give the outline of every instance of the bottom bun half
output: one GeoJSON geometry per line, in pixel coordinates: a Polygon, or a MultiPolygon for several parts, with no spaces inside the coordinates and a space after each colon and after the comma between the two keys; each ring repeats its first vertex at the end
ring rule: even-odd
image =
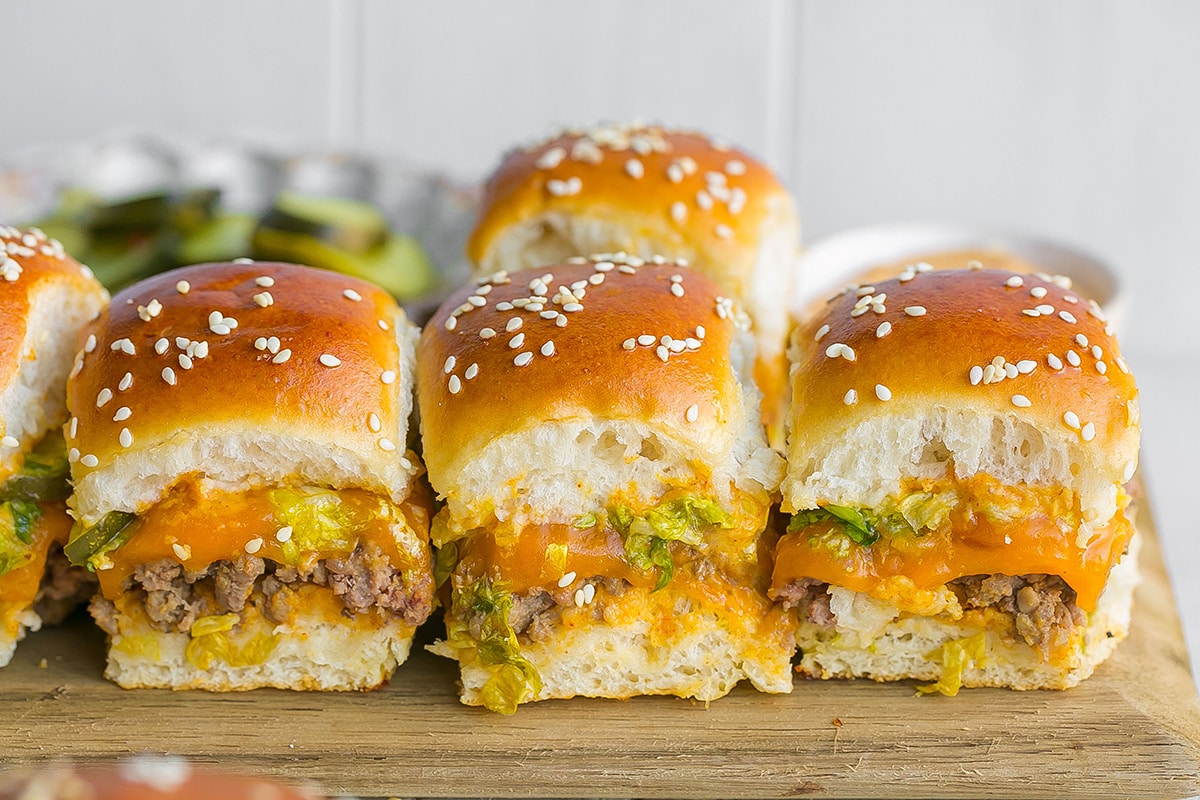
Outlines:
{"type": "Polygon", "coordinates": [[[322,587],[304,587],[308,596],[282,625],[267,619],[252,600],[239,615],[234,627],[223,630],[219,620],[212,626],[194,625],[190,633],[160,631],[153,626],[140,599],[128,594],[114,600],[116,633],[110,635],[105,676],[124,688],[200,689],[214,691],[240,691],[266,687],[312,691],[350,691],[375,689],[387,681],[397,666],[407,660],[415,628],[394,617],[377,612],[345,617],[331,591],[322,587]],[[195,634],[212,627],[212,632],[195,634]]]}
{"type": "MultiPolygon", "coordinates": [[[[576,696],[625,699],[640,695],[670,695],[710,702],[727,694],[742,680],[749,680],[758,691],[788,694],[792,688],[791,657],[794,652],[794,623],[785,615],[773,612],[754,620],[718,604],[682,594],[631,587],[615,597],[599,586],[592,604],[565,607],[557,621],[535,641],[521,641],[520,654],[537,672],[541,685],[518,702],[571,698],[576,696]]],[[[487,688],[497,671],[480,662],[474,649],[441,641],[429,647],[433,653],[459,660],[461,669],[461,700],[465,705],[490,705],[487,688]]]]}

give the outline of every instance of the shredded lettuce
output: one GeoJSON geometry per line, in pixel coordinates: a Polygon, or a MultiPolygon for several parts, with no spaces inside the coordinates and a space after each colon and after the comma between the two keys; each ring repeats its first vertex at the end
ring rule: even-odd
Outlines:
{"type": "Polygon", "coordinates": [[[14,533],[19,540],[26,544],[32,544],[32,531],[35,524],[42,514],[41,507],[35,501],[13,499],[6,504],[13,521],[14,533]]]}
{"type": "MultiPolygon", "coordinates": [[[[460,591],[456,599],[456,605],[465,606],[480,616],[479,634],[474,643],[477,656],[482,665],[495,668],[481,691],[484,706],[493,711],[504,714],[514,714],[519,704],[534,697],[542,688],[540,676],[536,669],[520,652],[519,641],[509,622],[509,616],[512,606],[512,595],[500,585],[484,577],[467,589],[460,591]]],[[[451,631],[452,640],[466,635],[466,630],[451,631]]]]}
{"type": "Polygon", "coordinates": [[[631,566],[646,571],[658,571],[654,592],[664,588],[673,577],[674,565],[667,543],[676,540],[696,547],[703,542],[703,529],[712,526],[727,529],[733,527],[733,519],[716,503],[708,499],[686,496],[665,502],[637,515],[628,506],[618,505],[608,509],[609,522],[625,539],[626,559],[631,566]]]}
{"type": "MultiPolygon", "coordinates": [[[[270,499],[278,524],[292,527],[292,536],[281,548],[285,561],[290,564],[298,564],[303,554],[324,551],[351,552],[357,544],[359,533],[371,522],[372,514],[345,502],[336,491],[313,488],[283,488],[270,491],[270,499]]],[[[375,514],[387,514],[388,510],[381,504],[375,514]]]]}
{"type": "Polygon", "coordinates": [[[952,490],[941,492],[915,492],[906,496],[896,503],[896,511],[914,532],[937,529],[945,523],[958,502],[958,494],[952,490]]]}
{"type": "Polygon", "coordinates": [[[972,636],[951,641],[925,655],[928,659],[941,661],[941,676],[935,683],[917,686],[917,693],[922,694],[940,693],[951,697],[956,696],[963,683],[963,672],[968,669],[986,667],[986,632],[982,631],[972,636]]]}
{"type": "Polygon", "coordinates": [[[788,527],[788,531],[797,531],[814,524],[822,522],[834,522],[839,524],[842,533],[852,541],[862,546],[870,546],[880,538],[878,517],[866,511],[835,505],[825,505],[816,509],[804,510],[793,515],[788,527]]]}
{"type": "Polygon", "coordinates": [[[27,534],[22,537],[19,516],[11,507],[11,503],[6,503],[0,507],[0,576],[27,564],[33,557],[33,549],[31,545],[31,537],[27,534]]]}

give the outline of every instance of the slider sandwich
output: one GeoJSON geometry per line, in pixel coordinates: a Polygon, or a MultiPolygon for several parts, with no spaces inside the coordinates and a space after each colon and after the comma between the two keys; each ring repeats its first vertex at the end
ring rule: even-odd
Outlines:
{"type": "Polygon", "coordinates": [[[1127,634],[1136,575],[1136,544],[1125,487],[1137,467],[1139,432],[1138,390],[1099,307],[1070,289],[1066,279],[989,270],[930,272],[908,267],[899,277],[847,289],[791,337],[792,403],[789,413],[788,472],[782,487],[782,509],[791,520],[777,547],[771,594],[799,615],[800,671],[816,677],[934,680],[925,690],[954,694],[960,686],[1067,689],[1090,675],[1127,634]]]}
{"type": "Polygon", "coordinates": [[[783,460],[767,446],[760,422],[759,393],[750,376],[755,347],[743,315],[711,280],[667,261],[608,255],[516,273],[497,273],[453,294],[425,327],[418,351],[418,398],[429,481],[445,505],[433,521],[438,573],[447,594],[447,638],[434,651],[460,662],[463,702],[511,714],[521,702],[580,695],[617,698],[665,693],[711,701],[746,677],[761,691],[789,692],[793,642],[788,620],[766,597],[770,543],[763,532],[783,460]]]}
{"type": "Polygon", "coordinates": [[[787,296],[799,246],[799,222],[791,195],[769,168],[745,152],[696,132],[669,129],[656,125],[609,125],[565,132],[507,154],[486,185],[479,220],[468,242],[467,253],[481,276],[503,269],[511,271],[559,262],[572,256],[621,250],[647,259],[656,254],[672,257],[715,280],[725,293],[739,301],[753,320],[759,355],[754,374],[765,397],[764,417],[775,443],[782,447],[782,400],[786,378],[785,342],[788,328],[787,296]]]}
{"type": "Polygon", "coordinates": [[[428,533],[429,498],[417,482],[421,465],[406,449],[417,330],[387,294],[369,283],[321,270],[285,264],[239,262],[190,267],[150,278],[119,293],[106,314],[89,328],[81,367],[68,386],[67,442],[75,488],[71,504],[77,523],[66,554],[95,571],[101,584],[91,612],[109,636],[107,676],[122,686],[241,690],[264,686],[295,689],[346,690],[377,687],[407,656],[414,630],[431,612],[433,588],[428,533]]]}
{"type": "Polygon", "coordinates": [[[60,243],[35,228],[27,232],[0,225],[0,535],[0,667],[8,664],[20,639],[29,631],[60,621],[95,588],[88,572],[70,567],[61,551],[72,525],[64,501],[70,491],[66,453],[61,430],[66,419],[65,388],[82,327],[105,307],[109,296],[90,271],[65,254],[60,243]]]}

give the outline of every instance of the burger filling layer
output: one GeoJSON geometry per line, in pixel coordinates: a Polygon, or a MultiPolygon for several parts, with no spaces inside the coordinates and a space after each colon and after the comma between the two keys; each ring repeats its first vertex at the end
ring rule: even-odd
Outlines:
{"type": "Polygon", "coordinates": [[[250,605],[272,623],[285,623],[312,609],[297,596],[301,587],[321,587],[337,601],[337,613],[348,616],[374,614],[416,627],[432,612],[433,585],[428,544],[413,531],[427,530],[428,506],[423,496],[399,505],[369,491],[353,489],[335,491],[311,487],[275,488],[233,493],[212,490],[196,479],[176,486],[163,500],[138,516],[113,512],[91,529],[74,532],[67,553],[92,568],[100,579],[101,593],[93,602],[91,612],[110,634],[117,633],[117,610],[135,600],[154,629],[165,632],[192,632],[197,622],[228,614],[240,614],[250,605]]]}
{"type": "Polygon", "coordinates": [[[1105,527],[1087,525],[1076,498],[1068,489],[1004,485],[989,476],[980,475],[961,480],[910,481],[902,493],[875,509],[857,509],[830,505],[795,514],[778,544],[770,595],[800,609],[802,618],[817,624],[833,624],[827,601],[821,599],[829,585],[848,588],[895,605],[902,612],[930,616],[944,613],[958,619],[965,609],[992,609],[1009,617],[1017,633],[1045,655],[1066,644],[1072,629],[1086,622],[1086,613],[1094,610],[1111,569],[1125,551],[1134,530],[1125,511],[1130,497],[1119,492],[1117,513],[1105,527]]]}

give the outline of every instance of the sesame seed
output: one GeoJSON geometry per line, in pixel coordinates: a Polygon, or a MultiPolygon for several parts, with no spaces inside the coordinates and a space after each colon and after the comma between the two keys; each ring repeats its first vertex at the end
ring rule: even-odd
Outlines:
{"type": "Polygon", "coordinates": [[[555,346],[553,341],[548,341],[541,347],[540,351],[543,356],[549,357],[555,354],[555,346]]]}
{"type": "Polygon", "coordinates": [[[184,545],[177,543],[172,543],[172,550],[181,561],[188,561],[191,557],[191,551],[190,546],[184,545]]]}
{"type": "Polygon", "coordinates": [[[578,573],[572,571],[565,574],[558,580],[557,584],[559,588],[565,588],[575,581],[578,573]]]}
{"type": "Polygon", "coordinates": [[[522,332],[518,333],[509,340],[508,345],[511,349],[518,349],[523,346],[525,339],[525,334],[522,332]]]}
{"type": "Polygon", "coordinates": [[[1066,359],[1072,366],[1076,367],[1080,366],[1081,360],[1078,354],[1073,350],[1068,350],[1066,354],[1066,359]]]}
{"type": "Polygon", "coordinates": [[[84,352],[89,354],[92,353],[95,349],[97,342],[96,336],[90,333],[85,342],[84,348],[84,352]]]}
{"type": "Polygon", "coordinates": [[[1081,436],[1085,442],[1090,442],[1095,438],[1096,432],[1094,423],[1090,422],[1083,426],[1081,432],[1081,436]]]}
{"type": "Polygon", "coordinates": [[[462,387],[461,381],[457,375],[451,375],[448,382],[448,389],[451,394],[458,394],[462,387]]]}
{"type": "Polygon", "coordinates": [[[562,310],[565,312],[571,313],[581,311],[585,308],[581,303],[573,302],[575,303],[567,303],[563,305],[562,310]]]}
{"type": "Polygon", "coordinates": [[[450,374],[454,370],[456,363],[456,356],[450,354],[444,362],[443,371],[444,374],[450,374]]]}
{"type": "Polygon", "coordinates": [[[170,343],[168,339],[164,338],[160,338],[155,342],[154,349],[157,354],[161,355],[165,353],[168,348],[169,350],[170,343]]]}
{"type": "Polygon", "coordinates": [[[1107,370],[1107,364],[1103,361],[1096,361],[1096,367],[1097,371],[1102,375],[1106,374],[1107,370]]]}
{"type": "Polygon", "coordinates": [[[539,313],[540,318],[548,320],[556,319],[560,313],[554,310],[547,310],[539,313]]]}
{"type": "Polygon", "coordinates": [[[1040,314],[1048,316],[1054,314],[1055,310],[1053,306],[1048,304],[1041,304],[1036,307],[1036,309],[1040,314]]]}
{"type": "Polygon", "coordinates": [[[648,334],[644,334],[637,337],[637,344],[644,346],[650,346],[654,344],[656,340],[654,336],[648,334]]]}
{"type": "Polygon", "coordinates": [[[319,362],[324,366],[332,368],[340,366],[342,362],[339,358],[330,354],[326,353],[319,356],[319,362]]]}
{"type": "Polygon", "coordinates": [[[634,338],[630,338],[625,340],[622,344],[622,348],[627,351],[631,351],[635,349],[637,343],[634,338]]]}
{"type": "Polygon", "coordinates": [[[514,358],[514,366],[521,367],[528,365],[533,359],[533,354],[527,351],[519,354],[514,358]]]}
{"type": "Polygon", "coordinates": [[[293,530],[293,526],[284,526],[277,530],[275,537],[279,543],[286,543],[292,538],[293,530]]]}
{"type": "Polygon", "coordinates": [[[99,462],[98,458],[93,454],[89,454],[83,455],[79,462],[84,466],[90,468],[94,468],[98,466],[99,462]]]}
{"type": "Polygon", "coordinates": [[[660,344],[656,349],[656,354],[664,363],[668,361],[670,352],[668,346],[660,344]]]}
{"type": "Polygon", "coordinates": [[[892,331],[892,326],[890,322],[884,320],[876,329],[876,338],[882,338],[888,335],[892,331]]]}
{"type": "Polygon", "coordinates": [[[1037,365],[1036,361],[1026,359],[1017,362],[1016,366],[1019,373],[1024,374],[1028,374],[1035,370],[1037,365]]]}
{"type": "Polygon", "coordinates": [[[132,413],[130,408],[127,406],[121,406],[116,412],[112,418],[114,422],[120,422],[129,419],[132,413]]]}
{"type": "Polygon", "coordinates": [[[177,383],[175,371],[170,366],[166,366],[162,371],[161,375],[163,380],[169,385],[173,386],[177,383]]]}
{"type": "Polygon", "coordinates": [[[677,163],[673,163],[667,167],[667,175],[669,180],[673,183],[679,183],[685,178],[683,170],[677,163]]]}
{"type": "Polygon", "coordinates": [[[396,450],[396,445],[390,439],[383,437],[378,440],[378,446],[383,450],[389,452],[396,450]]]}
{"type": "Polygon", "coordinates": [[[1071,324],[1075,324],[1077,320],[1074,315],[1068,311],[1064,310],[1059,312],[1059,317],[1063,320],[1071,324]]]}
{"type": "Polygon", "coordinates": [[[1011,401],[1014,406],[1021,408],[1029,408],[1032,404],[1027,396],[1020,394],[1016,394],[1011,397],[1011,401]]]}
{"type": "Polygon", "coordinates": [[[72,416],[70,421],[69,430],[68,434],[69,438],[74,438],[77,434],[79,421],[77,417],[72,416]]]}
{"type": "Polygon", "coordinates": [[[1068,411],[1064,413],[1063,418],[1064,423],[1070,428],[1074,430],[1079,430],[1081,426],[1081,421],[1076,413],[1068,410],[1068,411]]]}
{"type": "Polygon", "coordinates": [[[181,280],[176,283],[175,287],[177,292],[181,295],[186,295],[190,290],[190,283],[186,280],[181,280]]]}
{"type": "Polygon", "coordinates": [[[1046,357],[1047,362],[1050,367],[1055,370],[1059,370],[1063,369],[1063,362],[1058,356],[1050,352],[1046,357]]]}
{"type": "Polygon", "coordinates": [[[617,269],[617,271],[623,274],[631,275],[635,275],[637,272],[635,268],[627,264],[621,264],[617,269]]]}
{"type": "Polygon", "coordinates": [[[255,284],[260,287],[265,288],[269,288],[274,286],[275,282],[274,278],[270,276],[265,275],[263,276],[259,276],[255,278],[255,284]]]}
{"type": "Polygon", "coordinates": [[[555,323],[557,327],[564,327],[568,324],[568,320],[566,316],[560,313],[556,318],[555,323]]]}
{"type": "Polygon", "coordinates": [[[362,302],[362,297],[360,293],[353,289],[344,289],[342,294],[345,298],[355,302],[362,302]]]}
{"type": "Polygon", "coordinates": [[[715,232],[718,237],[725,240],[733,239],[733,230],[727,225],[722,223],[715,226],[715,232]]]}
{"type": "Polygon", "coordinates": [[[389,323],[385,320],[381,319],[378,321],[378,325],[382,330],[387,331],[390,329],[389,323]]]}
{"type": "Polygon", "coordinates": [[[132,435],[127,427],[121,429],[118,439],[120,444],[123,448],[127,448],[131,446],[133,441],[132,435]]]}
{"type": "Polygon", "coordinates": [[[593,266],[593,268],[596,272],[605,273],[609,272],[615,268],[615,264],[610,261],[604,260],[596,262],[593,266]]]}
{"type": "Polygon", "coordinates": [[[726,173],[732,176],[739,176],[745,174],[746,170],[746,166],[741,160],[734,159],[727,162],[724,169],[726,173]]]}
{"type": "Polygon", "coordinates": [[[697,205],[702,209],[707,211],[712,209],[714,205],[714,201],[711,195],[705,190],[702,189],[697,192],[696,199],[697,205]]]}
{"type": "Polygon", "coordinates": [[[1037,299],[1041,299],[1045,297],[1047,293],[1046,288],[1041,286],[1035,286],[1030,290],[1030,294],[1033,298],[1037,299]]]}
{"type": "Polygon", "coordinates": [[[395,371],[391,370],[386,370],[381,373],[381,382],[385,385],[393,385],[397,376],[395,371]]]}
{"type": "Polygon", "coordinates": [[[1006,378],[1017,378],[1019,371],[1016,365],[1009,363],[1005,363],[1003,367],[1006,378]]]}
{"type": "Polygon", "coordinates": [[[479,371],[479,367],[477,363],[473,363],[469,365],[465,371],[464,375],[467,380],[472,380],[477,376],[479,371]]]}
{"type": "Polygon", "coordinates": [[[594,599],[596,590],[594,584],[587,584],[583,587],[584,597],[584,604],[591,603],[594,599]]]}
{"type": "Polygon", "coordinates": [[[927,313],[925,307],[921,306],[909,306],[904,309],[904,313],[909,316],[916,317],[924,316],[927,313]]]}
{"type": "Polygon", "coordinates": [[[486,298],[478,294],[473,294],[468,297],[466,302],[472,307],[477,308],[481,308],[486,305],[486,298]]]}
{"type": "Polygon", "coordinates": [[[819,342],[829,331],[831,327],[827,324],[823,324],[817,331],[814,337],[814,341],[819,342]]]}
{"type": "Polygon", "coordinates": [[[0,441],[0,445],[7,448],[17,448],[21,443],[14,437],[10,435],[5,435],[0,441]]]}
{"type": "Polygon", "coordinates": [[[246,542],[244,547],[245,551],[249,554],[257,553],[263,547],[263,539],[260,537],[255,537],[246,542]]]}
{"type": "Polygon", "coordinates": [[[682,285],[678,283],[671,283],[670,286],[670,291],[672,295],[678,298],[683,297],[685,293],[682,285]]]}
{"type": "Polygon", "coordinates": [[[489,327],[485,327],[479,331],[479,337],[486,340],[492,338],[496,335],[496,331],[489,327]]]}
{"type": "Polygon", "coordinates": [[[113,398],[113,392],[107,388],[103,388],[97,393],[96,407],[100,408],[107,404],[113,398]]]}
{"type": "Polygon", "coordinates": [[[411,470],[413,467],[412,463],[406,457],[402,456],[399,458],[399,462],[402,468],[406,470],[411,470]]]}
{"type": "Polygon", "coordinates": [[[854,389],[850,389],[844,394],[843,401],[846,406],[851,406],[857,403],[858,397],[857,391],[854,389]]]}
{"type": "Polygon", "coordinates": [[[1024,282],[1022,277],[1019,275],[1013,275],[1005,281],[1005,286],[1012,288],[1017,288],[1022,287],[1024,282]]]}
{"type": "Polygon", "coordinates": [[[445,321],[444,325],[445,329],[449,331],[453,331],[457,325],[457,320],[455,316],[451,316],[445,321]]]}
{"type": "Polygon", "coordinates": [[[560,147],[555,147],[541,154],[537,159],[535,164],[539,169],[546,170],[556,168],[563,160],[566,156],[566,152],[564,148],[560,147]]]}
{"type": "Polygon", "coordinates": [[[190,370],[193,366],[193,360],[185,353],[178,355],[178,362],[180,367],[185,370],[190,370]]]}
{"type": "Polygon", "coordinates": [[[272,363],[277,364],[282,364],[286,362],[290,359],[292,352],[290,349],[283,349],[271,359],[272,363]]]}
{"type": "Polygon", "coordinates": [[[1035,309],[1023,309],[1021,313],[1024,315],[1031,317],[1041,317],[1041,312],[1035,309]]]}
{"type": "Polygon", "coordinates": [[[971,367],[969,374],[970,383],[974,386],[979,384],[983,379],[984,371],[982,367],[976,365],[971,367]]]}
{"type": "Polygon", "coordinates": [[[582,182],[580,178],[575,175],[565,180],[552,179],[546,182],[546,187],[550,194],[557,197],[568,196],[572,196],[578,194],[582,188],[582,182]]]}
{"type": "Polygon", "coordinates": [[[875,384],[875,394],[880,401],[889,401],[892,397],[892,393],[887,387],[881,384],[875,384]]]}
{"type": "Polygon", "coordinates": [[[682,223],[686,220],[687,214],[687,207],[685,203],[681,201],[675,201],[670,208],[670,213],[673,220],[677,223],[682,223]]]}
{"type": "Polygon", "coordinates": [[[1082,347],[1088,347],[1089,343],[1088,337],[1082,333],[1078,333],[1074,338],[1075,342],[1082,347]]]}
{"type": "Polygon", "coordinates": [[[506,332],[513,332],[523,326],[523,320],[519,317],[513,317],[508,322],[505,328],[506,332]]]}
{"type": "Polygon", "coordinates": [[[1131,480],[1136,470],[1136,462],[1130,461],[1124,466],[1123,479],[1126,483],[1131,480]]]}
{"type": "Polygon", "coordinates": [[[264,308],[273,305],[274,301],[272,293],[265,291],[253,295],[253,299],[257,305],[264,308]]]}
{"type": "Polygon", "coordinates": [[[577,607],[582,607],[586,602],[585,598],[586,596],[583,588],[576,590],[573,596],[574,602],[577,607]]]}
{"type": "Polygon", "coordinates": [[[1123,357],[1118,357],[1115,361],[1118,367],[1122,373],[1129,374],[1129,369],[1123,357]]]}
{"type": "Polygon", "coordinates": [[[1092,345],[1091,352],[1094,358],[1099,359],[1103,358],[1103,352],[1102,348],[1098,345],[1092,345]]]}
{"type": "Polygon", "coordinates": [[[644,166],[640,160],[636,159],[630,159],[625,162],[624,168],[626,173],[631,177],[635,179],[640,179],[644,174],[644,166]]]}
{"type": "Polygon", "coordinates": [[[112,343],[111,348],[112,351],[120,351],[130,355],[136,355],[135,345],[127,338],[123,338],[117,340],[112,343]]]}
{"type": "MultiPolygon", "coordinates": [[[[988,364],[983,367],[982,372],[982,382],[986,385],[996,381],[997,373],[998,372],[994,364],[988,364]]],[[[1004,376],[1002,369],[1000,372],[1000,379],[1002,380],[1004,376]]]]}

